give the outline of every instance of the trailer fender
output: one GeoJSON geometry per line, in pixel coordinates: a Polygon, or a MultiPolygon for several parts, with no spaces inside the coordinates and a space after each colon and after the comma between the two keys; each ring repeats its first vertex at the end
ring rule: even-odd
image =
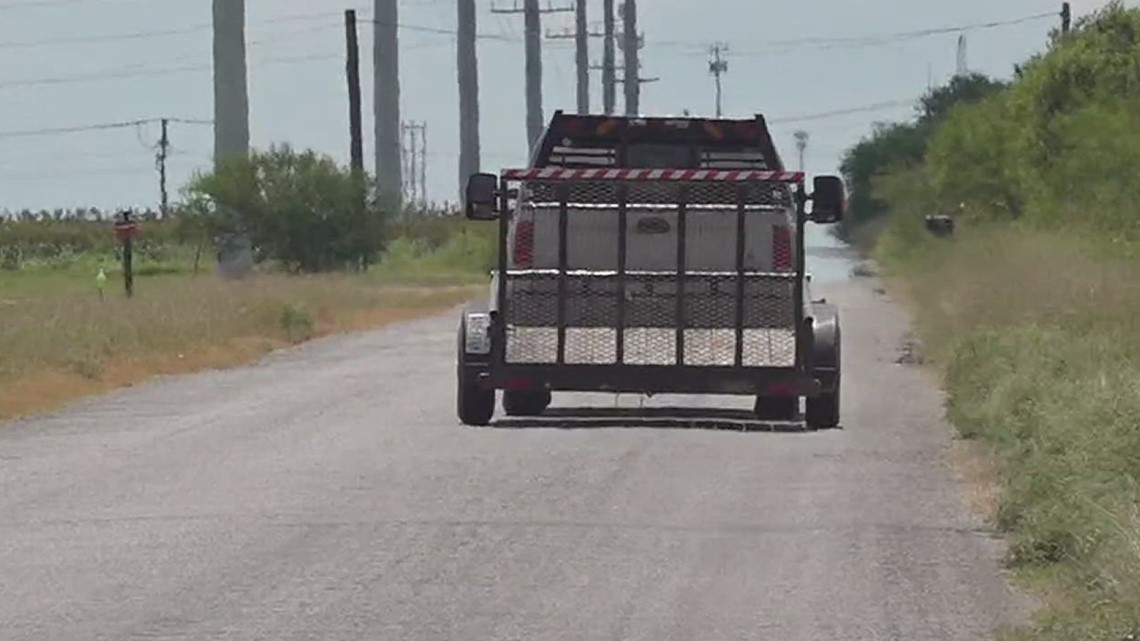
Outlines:
{"type": "Polygon", "coordinates": [[[815,304],[813,308],[812,337],[812,364],[815,375],[819,378],[825,392],[832,391],[839,382],[841,363],[841,336],[839,312],[835,306],[830,304],[815,304]]]}
{"type": "Polygon", "coordinates": [[[492,346],[491,331],[491,315],[488,311],[465,310],[462,323],[463,341],[463,348],[466,355],[485,357],[491,353],[492,346]]]}

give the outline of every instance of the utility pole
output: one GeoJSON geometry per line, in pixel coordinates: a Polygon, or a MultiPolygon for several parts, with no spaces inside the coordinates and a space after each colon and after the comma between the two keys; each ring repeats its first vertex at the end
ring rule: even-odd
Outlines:
{"type": "Polygon", "coordinates": [[[410,202],[426,205],[426,158],[427,154],[426,139],[426,123],[406,122],[401,124],[402,156],[404,160],[403,170],[406,180],[402,191],[410,202]]]}
{"type": "Polygon", "coordinates": [[[1061,11],[1062,29],[1062,34],[1066,35],[1070,32],[1071,26],[1071,7],[1069,2],[1063,2],[1061,11]]]}
{"type": "Polygon", "coordinates": [[[527,109],[526,122],[528,149],[532,151],[541,135],[545,125],[542,104],[541,30],[541,14],[574,11],[573,7],[556,7],[550,6],[541,10],[538,0],[524,0],[523,8],[519,9],[517,4],[511,9],[491,8],[492,13],[511,14],[523,13],[525,22],[525,37],[526,103],[527,109]]]}
{"type": "Polygon", "coordinates": [[[379,188],[399,201],[402,197],[401,147],[400,138],[400,100],[398,42],[398,0],[374,0],[374,43],[373,52],[374,74],[374,102],[376,171],[379,188]]]}
{"type": "Polygon", "coordinates": [[[422,209],[426,209],[427,205],[426,182],[427,150],[427,128],[426,123],[421,123],[421,133],[420,142],[421,146],[420,153],[420,177],[419,181],[420,189],[420,200],[422,209]]]}
{"type": "Polygon", "coordinates": [[[958,77],[964,77],[968,75],[969,71],[968,67],[967,46],[966,34],[961,34],[958,40],[956,64],[956,71],[955,75],[958,77]]]}
{"type": "Polygon", "coordinates": [[[576,70],[577,74],[576,83],[577,113],[582,114],[588,114],[590,109],[589,90],[589,72],[591,68],[589,61],[589,48],[588,41],[589,37],[603,35],[598,33],[590,33],[587,22],[587,9],[586,0],[575,0],[575,7],[576,14],[575,27],[572,31],[565,31],[561,33],[553,33],[547,32],[546,37],[552,39],[574,39],[576,47],[576,70]]]}
{"type": "MultiPolygon", "coordinates": [[[[245,36],[245,0],[212,0],[213,41],[214,139],[214,166],[219,169],[229,157],[246,157],[249,151],[249,114],[245,36]]],[[[226,216],[229,228],[219,234],[217,250],[219,272],[224,276],[239,277],[248,274],[252,269],[253,262],[251,242],[237,223],[232,211],[226,216]]]]}
{"type": "Polygon", "coordinates": [[[805,153],[809,140],[810,136],[808,132],[804,130],[797,130],[794,134],[795,141],[799,157],[799,170],[801,173],[805,171],[805,153]]]}
{"type": "Polygon", "coordinates": [[[710,48],[710,53],[712,57],[709,63],[709,69],[711,74],[715,77],[716,93],[716,117],[721,119],[722,113],[722,85],[721,78],[728,70],[728,61],[722,58],[722,54],[727,53],[728,49],[727,43],[719,42],[714,44],[710,48]]]}
{"type": "Polygon", "coordinates": [[[249,150],[249,116],[246,57],[244,31],[245,23],[244,0],[213,0],[213,51],[214,85],[215,159],[219,163],[231,155],[246,155],[249,150]]]}
{"type": "Polygon", "coordinates": [[[615,112],[616,94],[616,72],[614,0],[604,0],[604,37],[602,70],[604,111],[606,115],[611,115],[615,112]]]}
{"type": "Polygon", "coordinates": [[[478,78],[478,71],[476,53],[476,13],[475,0],[457,0],[457,57],[459,96],[459,127],[460,149],[458,166],[460,202],[463,201],[466,182],[471,175],[479,172],[481,163],[480,156],[478,78]]]}
{"type": "Polygon", "coordinates": [[[346,48],[346,71],[348,87],[350,126],[350,154],[352,170],[359,176],[364,175],[363,145],[362,136],[361,91],[359,68],[359,57],[356,15],[355,10],[345,10],[346,48]]]}
{"type": "Polygon", "coordinates": [[[636,23],[637,17],[636,0],[626,0],[622,6],[622,12],[624,32],[623,42],[625,108],[627,116],[636,116],[640,114],[640,76],[639,49],[641,43],[637,32],[636,23]]]}
{"type": "Polygon", "coordinates": [[[588,114],[590,110],[589,91],[588,29],[587,22],[587,9],[586,0],[576,0],[575,5],[576,12],[575,29],[577,85],[577,101],[578,113],[582,115],[588,114]]]}
{"type": "Polygon", "coordinates": [[[407,168],[409,201],[413,203],[417,200],[418,186],[417,182],[418,174],[416,171],[418,150],[417,145],[417,128],[415,122],[404,124],[407,129],[409,139],[408,152],[408,161],[407,168]]]}
{"type": "Polygon", "coordinates": [[[158,146],[158,151],[156,155],[156,162],[159,174],[159,183],[161,203],[160,206],[161,216],[164,220],[169,216],[166,164],[169,154],[170,144],[168,132],[169,123],[169,119],[163,118],[161,121],[161,136],[158,146]]]}

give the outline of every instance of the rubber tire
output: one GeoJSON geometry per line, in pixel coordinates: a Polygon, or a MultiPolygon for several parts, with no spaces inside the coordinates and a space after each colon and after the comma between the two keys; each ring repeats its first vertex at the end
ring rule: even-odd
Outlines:
{"type": "Polygon", "coordinates": [[[754,410],[755,415],[761,420],[786,421],[796,420],[799,408],[798,404],[799,398],[794,396],[790,397],[768,397],[758,396],[755,401],[754,410]]]}
{"type": "Polygon", "coordinates": [[[838,390],[834,392],[806,399],[805,422],[808,428],[814,430],[832,429],[838,427],[840,420],[840,396],[838,390]]]}
{"type": "Polygon", "coordinates": [[[548,390],[541,390],[537,391],[503,391],[503,407],[506,414],[513,417],[536,416],[543,413],[549,406],[552,400],[552,393],[548,390]]]}
{"type": "Polygon", "coordinates": [[[466,367],[465,336],[465,318],[460,324],[457,343],[458,348],[457,359],[457,414],[461,423],[471,426],[485,426],[489,424],[494,414],[496,397],[495,390],[481,388],[474,379],[472,370],[466,367]]]}
{"type": "Polygon", "coordinates": [[[841,358],[841,333],[838,312],[831,306],[824,306],[830,309],[830,314],[820,316],[825,320],[816,336],[815,347],[815,359],[833,363],[836,371],[834,391],[812,398],[808,397],[805,402],[805,422],[808,428],[813,430],[832,429],[838,427],[840,423],[841,358]]]}

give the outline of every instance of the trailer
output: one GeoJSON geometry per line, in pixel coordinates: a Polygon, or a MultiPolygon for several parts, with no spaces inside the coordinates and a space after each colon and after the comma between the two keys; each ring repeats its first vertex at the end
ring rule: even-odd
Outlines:
{"type": "Polygon", "coordinates": [[[549,406],[553,392],[585,392],[723,394],[754,396],[757,418],[776,421],[803,421],[814,430],[838,426],[840,406],[840,330],[838,309],[811,297],[804,255],[805,223],[832,223],[841,219],[846,199],[842,182],[834,176],[816,177],[809,195],[803,173],[784,170],[761,115],[748,120],[568,116],[558,112],[547,128],[527,168],[471,176],[466,189],[466,217],[498,223],[498,260],[486,305],[463,312],[457,335],[457,415],[464,425],[486,425],[492,420],[499,391],[507,416],[538,416],[549,406]]]}

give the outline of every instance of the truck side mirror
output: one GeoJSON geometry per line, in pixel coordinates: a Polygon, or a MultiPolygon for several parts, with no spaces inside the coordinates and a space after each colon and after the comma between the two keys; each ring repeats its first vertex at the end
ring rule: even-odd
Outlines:
{"type": "Polygon", "coordinates": [[[845,188],[841,179],[835,176],[816,176],[813,182],[814,191],[811,196],[812,204],[812,211],[809,219],[818,224],[829,224],[841,221],[845,215],[846,197],[845,188]]]}
{"type": "Polygon", "coordinates": [[[479,173],[470,176],[465,189],[465,210],[467,218],[473,220],[494,220],[498,218],[499,214],[496,206],[499,193],[498,189],[499,185],[498,177],[493,174],[479,173]]]}

